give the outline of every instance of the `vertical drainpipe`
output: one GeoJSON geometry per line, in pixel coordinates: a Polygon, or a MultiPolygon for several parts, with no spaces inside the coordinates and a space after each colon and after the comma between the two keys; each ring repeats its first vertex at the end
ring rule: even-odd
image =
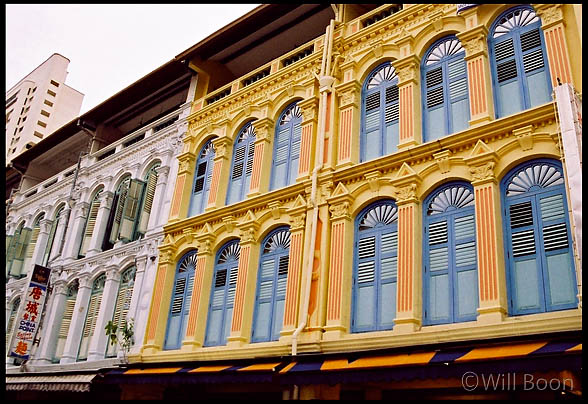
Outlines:
{"type": "MultiPolygon", "coordinates": [[[[332,91],[332,85],[335,79],[330,75],[334,25],[338,22],[339,15],[337,6],[331,5],[335,10],[335,18],[331,20],[326,30],[323,52],[323,57],[319,79],[319,89],[321,97],[319,107],[320,112],[318,126],[318,161],[312,173],[312,184],[310,201],[313,206],[313,217],[311,225],[311,234],[307,251],[307,261],[305,266],[307,274],[303,290],[303,306],[299,320],[299,324],[292,336],[292,356],[297,356],[297,338],[301,331],[306,327],[308,319],[308,311],[312,274],[316,238],[318,215],[318,205],[316,199],[318,173],[323,166],[325,129],[326,117],[326,108],[328,92],[332,91]]],[[[295,394],[297,397],[298,389],[295,385],[295,394]]]]}

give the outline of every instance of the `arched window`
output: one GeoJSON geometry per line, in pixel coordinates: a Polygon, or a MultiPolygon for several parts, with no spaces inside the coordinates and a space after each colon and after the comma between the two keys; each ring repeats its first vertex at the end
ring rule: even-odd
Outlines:
{"type": "Polygon", "coordinates": [[[194,181],[188,216],[193,216],[202,213],[206,207],[212,178],[215,152],[213,144],[211,139],[203,146],[199,154],[196,165],[196,170],[194,176],[194,181]]]}
{"type": "Polygon", "coordinates": [[[111,226],[107,229],[109,248],[118,241],[128,242],[136,240],[137,236],[136,229],[137,221],[139,214],[139,208],[142,199],[145,186],[145,182],[138,179],[132,179],[129,175],[121,181],[118,187],[113,201],[111,213],[111,226]]]}
{"type": "Polygon", "coordinates": [[[78,291],[78,282],[76,279],[72,284],[68,286],[67,291],[65,307],[62,315],[56,347],[52,362],[54,363],[58,363],[62,356],[70,327],[72,319],[78,291]]]}
{"type": "Polygon", "coordinates": [[[466,63],[464,59],[465,53],[460,41],[453,35],[441,39],[433,44],[426,53],[423,59],[421,70],[423,75],[421,79],[423,98],[423,141],[429,141],[440,138],[467,128],[469,119],[469,102],[466,63]]]}
{"type": "Polygon", "coordinates": [[[281,188],[294,183],[298,174],[299,157],[300,151],[302,114],[297,102],[289,105],[281,115],[278,121],[274,142],[274,149],[270,189],[272,190],[281,188]]]}
{"type": "MultiPolygon", "coordinates": [[[[94,334],[101,304],[106,279],[106,275],[102,274],[94,281],[86,315],[82,336],[77,359],[79,361],[87,359],[89,343],[94,334]]],[[[104,330],[99,330],[96,332],[104,332],[104,330]]]]}
{"type": "Polygon", "coordinates": [[[161,167],[159,163],[154,165],[149,169],[144,178],[145,188],[139,212],[139,219],[137,223],[137,236],[142,237],[144,236],[148,229],[148,225],[156,189],[158,178],[157,168],[161,167]]]}
{"type": "Polygon", "coordinates": [[[507,11],[497,18],[492,26],[488,37],[496,113],[497,117],[503,117],[551,101],[551,86],[542,30],[540,21],[531,6],[520,6],[507,11]]]}
{"type": "Polygon", "coordinates": [[[93,232],[96,224],[96,220],[98,212],[100,205],[100,196],[103,189],[97,191],[93,198],[90,204],[88,214],[85,225],[78,255],[78,258],[86,257],[85,256],[89,247],[93,232]]]}
{"type": "Polygon", "coordinates": [[[395,152],[399,141],[399,103],[398,80],[395,70],[389,61],[375,68],[368,76],[363,86],[362,95],[361,147],[361,161],[366,161],[395,152]]]}
{"type": "Polygon", "coordinates": [[[226,204],[228,205],[245,199],[249,189],[254,157],[255,141],[256,134],[252,124],[248,123],[242,128],[237,137],[234,145],[231,171],[228,188],[226,204]]]}
{"type": "MultiPolygon", "coordinates": [[[[122,338],[121,331],[127,321],[127,317],[132,297],[133,290],[136,271],[136,269],[133,265],[122,273],[121,277],[113,314],[112,321],[117,327],[117,334],[120,340],[122,338]]],[[[118,344],[112,344],[107,340],[106,357],[116,357],[119,348],[118,344]]]]}
{"type": "Polygon", "coordinates": [[[240,251],[239,240],[234,240],[225,244],[220,250],[217,255],[208,313],[205,343],[206,346],[212,346],[225,345],[230,332],[234,300],[236,289],[240,251]]]}
{"type": "Polygon", "coordinates": [[[6,258],[6,276],[9,276],[17,278],[21,278],[21,272],[26,253],[27,247],[30,241],[31,235],[31,228],[24,228],[25,222],[23,221],[16,229],[11,239],[6,258]]]}
{"type": "Polygon", "coordinates": [[[20,298],[17,297],[13,302],[8,321],[6,329],[6,347],[5,352],[7,352],[9,348],[11,341],[12,335],[14,331],[16,320],[16,318],[20,304],[20,298]]]}
{"type": "MultiPolygon", "coordinates": [[[[40,231],[40,221],[44,219],[44,213],[41,213],[34,222],[31,234],[29,244],[28,242],[25,258],[29,260],[33,257],[34,252],[40,231]]],[[[28,272],[28,268],[24,267],[25,271],[23,275],[28,272]]],[[[30,264],[34,266],[35,262],[30,264]]]]}
{"type": "Polygon", "coordinates": [[[577,304],[577,291],[565,187],[561,164],[554,160],[541,159],[525,163],[511,170],[501,181],[501,187],[504,206],[504,227],[507,267],[507,279],[509,294],[509,310],[511,314],[517,315],[574,308],[577,304]]]}
{"type": "Polygon", "coordinates": [[[353,279],[352,322],[352,332],[359,332],[392,329],[396,312],[397,260],[398,238],[398,209],[394,202],[390,200],[377,202],[367,207],[357,216],[355,228],[355,249],[353,279]]]}
{"type": "Polygon", "coordinates": [[[270,341],[279,339],[281,327],[282,329],[288,271],[290,240],[290,232],[288,227],[283,227],[271,232],[265,239],[261,245],[262,249],[258,274],[256,299],[255,303],[252,332],[252,342],[270,341]]]}
{"type": "Polygon", "coordinates": [[[44,254],[43,256],[42,265],[46,266],[51,257],[50,256],[54,241],[55,235],[61,215],[63,214],[65,206],[63,204],[57,211],[53,220],[49,234],[44,254]]]}
{"type": "Polygon", "coordinates": [[[167,331],[164,345],[164,349],[179,349],[187,326],[193,287],[197,255],[197,249],[187,253],[182,257],[178,264],[174,282],[173,292],[170,306],[170,310],[168,318],[167,331]]]}
{"type": "Polygon", "coordinates": [[[424,289],[423,307],[424,311],[424,324],[452,323],[473,320],[477,317],[478,297],[477,264],[474,201],[473,187],[469,184],[464,182],[455,182],[439,187],[424,202],[424,226],[423,251],[424,273],[423,283],[424,289]]]}

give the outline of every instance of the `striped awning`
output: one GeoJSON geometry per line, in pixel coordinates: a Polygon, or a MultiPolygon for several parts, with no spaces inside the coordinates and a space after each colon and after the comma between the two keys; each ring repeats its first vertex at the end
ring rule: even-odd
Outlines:
{"type": "Polygon", "coordinates": [[[461,377],[465,371],[486,372],[530,372],[548,370],[580,370],[582,344],[577,340],[569,341],[544,341],[500,343],[474,347],[463,347],[382,354],[354,354],[311,360],[303,358],[294,360],[279,371],[281,382],[289,384],[304,383],[311,379],[318,383],[370,381],[384,381],[437,378],[461,377]]]}
{"type": "Polygon", "coordinates": [[[6,375],[6,391],[42,391],[47,392],[62,391],[75,392],[89,392],[93,379],[97,376],[96,372],[92,374],[51,375],[6,375]]]}
{"type": "Polygon", "coordinates": [[[132,365],[131,369],[119,369],[108,372],[104,383],[168,383],[172,384],[229,383],[260,383],[305,384],[404,380],[461,377],[465,371],[488,372],[528,372],[554,370],[580,370],[582,345],[579,339],[570,340],[487,343],[483,345],[434,349],[414,349],[383,353],[368,352],[314,355],[283,358],[272,362],[262,362],[254,359],[220,363],[209,362],[184,364],[177,366],[132,365]]]}

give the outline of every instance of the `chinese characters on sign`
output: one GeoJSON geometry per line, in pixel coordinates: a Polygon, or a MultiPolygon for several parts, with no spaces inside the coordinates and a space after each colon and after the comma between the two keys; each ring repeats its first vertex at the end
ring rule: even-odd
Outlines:
{"type": "Polygon", "coordinates": [[[35,265],[29,286],[26,293],[23,309],[18,318],[17,321],[9,355],[18,358],[25,360],[29,358],[31,349],[40,321],[47,293],[47,288],[50,269],[43,267],[39,265],[35,265]]]}

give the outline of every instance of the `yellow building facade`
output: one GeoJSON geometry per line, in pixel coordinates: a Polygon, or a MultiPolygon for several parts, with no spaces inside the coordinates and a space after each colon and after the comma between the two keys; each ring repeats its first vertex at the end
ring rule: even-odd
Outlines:
{"type": "MultiPolygon", "coordinates": [[[[354,5],[333,5],[336,14],[321,36],[210,92],[217,71],[195,57],[189,63],[199,76],[178,171],[164,242],[159,248],[160,258],[143,346],[129,358],[132,363],[146,364],[260,358],[295,357],[302,354],[337,354],[527,336],[581,332],[581,265],[572,237],[569,243],[573,305],[558,310],[554,303],[529,314],[513,307],[514,279],[508,264],[514,259],[509,242],[519,234],[505,225],[508,203],[502,182],[516,169],[532,162],[560,161],[563,155],[556,107],[550,91],[560,83],[569,83],[581,94],[583,65],[575,46],[581,46],[581,5],[537,4],[521,7],[491,3],[462,9],[452,5],[383,5],[362,15],[354,5]],[[450,297],[449,311],[454,310],[448,321],[435,321],[431,313],[437,304],[436,290],[429,255],[436,251],[427,236],[434,224],[429,217],[430,202],[439,189],[459,183],[472,194],[474,267],[471,278],[456,276],[449,284],[474,291],[475,313],[458,319],[462,296],[450,297]],[[539,27],[548,100],[510,113],[508,104],[514,100],[495,72],[500,61],[493,37],[499,27],[521,18],[521,13],[539,27]],[[359,311],[370,309],[359,305],[362,253],[359,249],[361,216],[369,208],[387,203],[395,209],[394,287],[378,291],[375,325],[362,329],[359,311]],[[465,128],[446,131],[431,139],[432,132],[449,120],[457,127],[456,116],[433,114],[427,62],[436,67],[430,51],[447,38],[459,44],[465,87],[465,128]],[[269,250],[266,244],[277,229],[288,229],[287,277],[282,284],[278,335],[261,342],[256,338],[263,260],[269,250]],[[224,311],[224,343],[210,343],[209,328],[221,250],[235,239],[239,247],[231,280],[232,308],[224,311]],[[387,106],[382,119],[395,121],[387,131],[394,146],[389,153],[385,146],[372,157],[369,147],[376,147],[368,132],[369,90],[379,72],[390,73],[398,94],[380,98],[387,106]],[[297,118],[299,156],[283,186],[276,187],[275,171],[280,132],[289,116],[297,118]],[[249,144],[248,183],[242,184],[241,201],[226,203],[234,185],[236,149],[248,124],[256,134],[249,144]],[[168,342],[179,268],[185,256],[193,276],[186,284],[189,289],[174,345],[168,342]],[[199,177],[209,187],[200,211],[195,214],[194,197],[199,177]],[[214,152],[204,173],[198,171],[209,141],[214,152]],[[295,62],[284,63],[302,51],[306,54],[295,62]],[[393,327],[382,326],[385,317],[393,320],[393,327]],[[246,79],[259,73],[261,78],[249,83],[246,79]]],[[[530,76],[522,91],[534,92],[537,87],[530,76]]],[[[513,39],[522,42],[521,60],[527,61],[524,38],[513,39]]],[[[377,245],[378,254],[385,254],[383,244],[377,245]]],[[[458,106],[447,97],[444,105],[458,106]]],[[[460,245],[448,244],[449,249],[460,250],[460,245]]]]}

